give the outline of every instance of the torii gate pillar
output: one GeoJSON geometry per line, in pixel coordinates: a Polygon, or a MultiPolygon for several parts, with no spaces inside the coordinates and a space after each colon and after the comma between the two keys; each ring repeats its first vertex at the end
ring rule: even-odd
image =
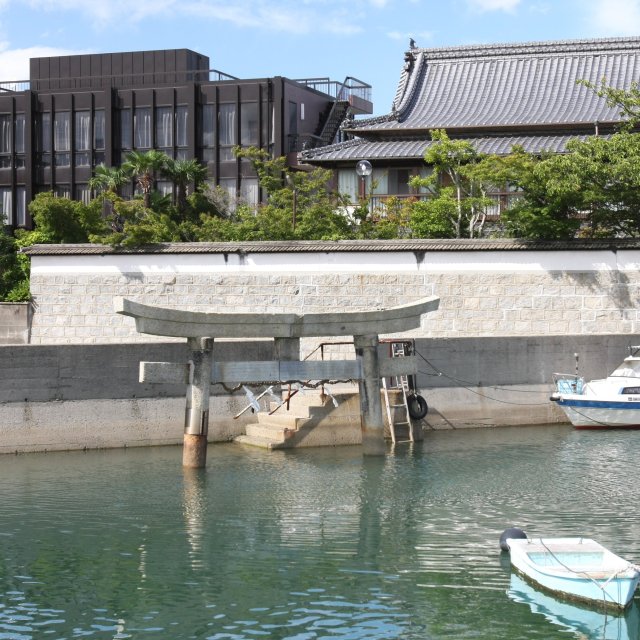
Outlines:
{"type": "Polygon", "coordinates": [[[363,455],[385,455],[386,449],[380,391],[380,374],[378,356],[378,335],[358,335],[353,337],[357,360],[361,361],[362,373],[362,378],[358,381],[360,404],[363,455]]]}
{"type": "Polygon", "coordinates": [[[213,338],[188,338],[187,342],[190,353],[190,373],[187,391],[183,448],[183,466],[189,468],[202,468],[206,466],[207,445],[209,414],[209,403],[213,357],[213,338]]]}

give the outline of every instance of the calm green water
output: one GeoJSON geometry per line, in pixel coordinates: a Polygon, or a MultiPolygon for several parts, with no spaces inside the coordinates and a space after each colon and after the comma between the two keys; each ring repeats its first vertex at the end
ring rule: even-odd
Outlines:
{"type": "Polygon", "coordinates": [[[207,471],[184,473],[179,448],[8,456],[0,457],[0,639],[247,639],[508,638],[638,638],[636,602],[625,618],[598,619],[566,625],[578,611],[552,609],[546,616],[532,611],[497,546],[503,529],[516,523],[532,535],[590,535],[629,559],[640,562],[640,519],[638,515],[640,431],[582,432],[555,426],[428,433],[424,444],[398,446],[386,459],[363,458],[358,447],[270,453],[234,445],[210,446],[207,471]]]}

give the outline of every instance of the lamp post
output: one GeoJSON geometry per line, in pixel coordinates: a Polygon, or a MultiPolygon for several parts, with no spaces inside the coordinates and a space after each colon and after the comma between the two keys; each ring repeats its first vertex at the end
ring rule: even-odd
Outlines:
{"type": "Polygon", "coordinates": [[[356,165],[356,174],[360,177],[359,190],[359,196],[363,201],[366,197],[366,180],[367,176],[371,175],[372,171],[372,167],[371,163],[367,160],[359,160],[356,165]]]}

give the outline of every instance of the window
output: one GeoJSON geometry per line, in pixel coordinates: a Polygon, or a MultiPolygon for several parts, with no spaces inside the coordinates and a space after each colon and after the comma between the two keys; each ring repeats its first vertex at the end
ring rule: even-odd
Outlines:
{"type": "Polygon", "coordinates": [[[244,103],[241,106],[240,116],[241,114],[240,131],[240,144],[243,146],[257,146],[259,143],[259,126],[258,103],[244,103]]]}
{"type": "Polygon", "coordinates": [[[16,189],[16,222],[17,226],[21,227],[25,227],[27,222],[26,217],[26,187],[22,186],[18,186],[16,189]]]}
{"type": "Polygon", "coordinates": [[[12,136],[11,116],[8,114],[2,114],[0,117],[0,168],[11,168],[12,136]]]}
{"type": "Polygon", "coordinates": [[[71,190],[69,185],[61,184],[60,185],[56,185],[54,193],[55,193],[56,197],[63,198],[71,199],[71,190]]]}
{"type": "Polygon", "coordinates": [[[94,112],[93,131],[94,164],[95,165],[104,164],[105,160],[105,112],[102,108],[94,112]]]}
{"type": "Polygon", "coordinates": [[[409,195],[410,193],[409,181],[410,177],[409,173],[409,169],[388,169],[388,189],[387,193],[391,195],[409,195]]]}
{"type": "Polygon", "coordinates": [[[90,111],[86,111],[77,111],[75,114],[75,140],[74,144],[75,158],[75,166],[90,166],[91,132],[90,111]]]}
{"type": "Polygon", "coordinates": [[[201,125],[201,132],[202,138],[201,142],[202,146],[202,160],[205,162],[215,162],[215,105],[207,104],[208,105],[203,105],[201,115],[202,120],[201,125]]]}
{"type": "Polygon", "coordinates": [[[140,107],[135,109],[134,118],[134,147],[137,149],[150,149],[152,145],[151,114],[151,109],[148,107],[140,107]]]}
{"type": "Polygon", "coordinates": [[[187,106],[181,106],[176,107],[175,121],[176,119],[176,146],[180,148],[186,148],[188,145],[188,110],[187,106]]]}
{"type": "Polygon", "coordinates": [[[35,123],[36,131],[35,141],[36,147],[36,161],[38,169],[43,169],[51,166],[51,115],[48,111],[37,115],[35,123]]]}
{"type": "Polygon", "coordinates": [[[171,181],[159,180],[156,183],[156,190],[163,196],[170,196],[173,192],[173,184],[171,181]]]}
{"type": "Polygon", "coordinates": [[[132,148],[132,138],[131,134],[132,130],[131,123],[131,109],[122,109],[119,113],[119,132],[120,150],[128,150],[132,148]]]}
{"type": "Polygon", "coordinates": [[[75,189],[75,200],[81,202],[86,205],[90,204],[91,198],[91,191],[87,184],[76,184],[75,189]]]}
{"type": "Polygon", "coordinates": [[[229,209],[230,213],[236,210],[238,197],[237,190],[237,183],[235,178],[221,178],[219,181],[219,185],[228,195],[229,209]]]}
{"type": "Polygon", "coordinates": [[[252,207],[256,207],[258,204],[259,184],[257,178],[242,178],[241,184],[240,195],[242,201],[252,207]]]}
{"type": "Polygon", "coordinates": [[[15,167],[20,168],[25,167],[25,129],[26,123],[25,114],[16,114],[15,119],[15,151],[16,155],[15,162],[15,167]]]}
{"type": "Polygon", "coordinates": [[[219,110],[219,132],[220,160],[221,162],[234,160],[233,146],[236,145],[236,104],[221,104],[219,110]]]}
{"type": "Polygon", "coordinates": [[[268,142],[268,149],[270,153],[272,153],[275,140],[274,137],[274,129],[275,131],[274,122],[275,117],[273,105],[271,105],[267,102],[263,102],[263,114],[267,114],[262,121],[262,138],[263,144],[268,142]]]}
{"type": "Polygon", "coordinates": [[[351,202],[358,202],[358,182],[359,176],[356,174],[355,169],[340,169],[338,172],[338,190],[340,194],[348,196],[351,202]]]}
{"type": "Polygon", "coordinates": [[[172,107],[156,107],[156,144],[158,148],[168,153],[173,147],[173,128],[172,107]]]}
{"type": "Polygon", "coordinates": [[[54,117],[54,157],[56,166],[61,167],[70,165],[70,112],[57,112],[54,117]]]}
{"type": "Polygon", "coordinates": [[[12,189],[8,187],[0,187],[0,224],[9,225],[13,225],[12,189]]]}
{"type": "Polygon", "coordinates": [[[373,169],[371,176],[371,184],[367,184],[367,188],[371,188],[374,195],[385,195],[389,194],[388,176],[389,172],[385,169],[373,169]]]}

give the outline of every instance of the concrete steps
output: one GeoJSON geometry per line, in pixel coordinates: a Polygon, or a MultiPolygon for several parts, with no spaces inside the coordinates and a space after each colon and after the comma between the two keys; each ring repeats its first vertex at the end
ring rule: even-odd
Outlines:
{"type": "Polygon", "coordinates": [[[240,435],[235,438],[233,442],[240,444],[244,444],[252,446],[271,450],[276,449],[283,448],[277,442],[270,438],[264,437],[253,436],[245,435],[240,435]]]}
{"type": "MultiPolygon", "coordinates": [[[[269,415],[266,411],[255,414],[255,422],[245,426],[246,433],[235,438],[234,442],[270,449],[280,449],[307,446],[334,446],[340,444],[359,444],[361,440],[359,401],[357,392],[350,391],[333,395],[339,404],[336,408],[330,398],[326,398],[324,403],[319,391],[305,391],[297,394],[290,399],[289,410],[283,405],[276,413],[269,415]]],[[[271,411],[277,406],[274,402],[270,407],[271,411]]]]}
{"type": "MultiPolygon", "coordinates": [[[[351,388],[331,391],[338,404],[336,408],[331,399],[327,397],[324,402],[318,390],[300,392],[291,398],[289,411],[284,405],[271,415],[265,410],[254,414],[254,422],[246,425],[244,434],[233,439],[237,443],[269,449],[284,449],[314,446],[332,446],[360,444],[362,439],[358,391],[351,388]]],[[[399,425],[395,431],[400,442],[409,440],[409,425],[399,425]]],[[[392,410],[392,416],[395,421],[406,420],[406,413],[399,407],[392,410]]],[[[385,437],[390,438],[383,398],[382,398],[385,427],[385,437]]],[[[415,439],[421,439],[421,427],[412,425],[415,439]]],[[[390,398],[393,403],[398,404],[398,391],[390,391],[390,398]]],[[[278,404],[272,403],[268,410],[274,410],[278,404]]]]}

